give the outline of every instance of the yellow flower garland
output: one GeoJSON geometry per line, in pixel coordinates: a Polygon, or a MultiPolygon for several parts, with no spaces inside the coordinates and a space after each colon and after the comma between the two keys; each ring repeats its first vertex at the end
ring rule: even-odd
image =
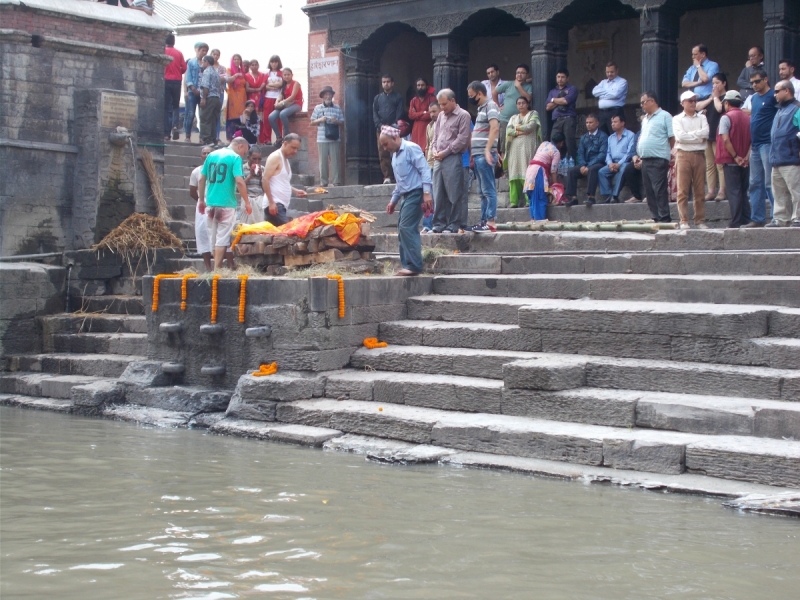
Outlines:
{"type": "Polygon", "coordinates": [[[187,307],[187,300],[188,290],[187,285],[188,279],[195,278],[197,277],[197,274],[187,274],[182,277],[181,294],[181,310],[185,311],[187,307]]]}
{"type": "Polygon", "coordinates": [[[328,279],[338,280],[338,315],[340,319],[345,319],[345,301],[344,284],[343,279],[341,275],[335,274],[337,275],[327,275],[328,279]]]}
{"type": "Polygon", "coordinates": [[[363,340],[363,344],[366,348],[371,349],[387,347],[389,345],[385,342],[378,342],[378,338],[366,338],[363,340]]]}
{"type": "Polygon", "coordinates": [[[211,315],[210,320],[211,324],[216,324],[217,320],[218,300],[218,281],[221,276],[219,275],[214,275],[212,279],[211,311],[211,315]]]}
{"type": "Polygon", "coordinates": [[[240,282],[239,313],[238,314],[239,322],[244,324],[245,320],[246,292],[247,281],[248,279],[248,275],[239,275],[238,278],[240,282]]]}
{"type": "Polygon", "coordinates": [[[159,300],[159,293],[160,281],[163,279],[176,278],[181,276],[177,274],[158,274],[155,278],[153,286],[153,292],[152,303],[151,308],[152,312],[157,312],[158,308],[159,300]]]}
{"type": "Polygon", "coordinates": [[[270,364],[262,364],[258,371],[252,372],[252,376],[259,377],[264,376],[268,376],[277,373],[278,369],[277,361],[270,364]]]}

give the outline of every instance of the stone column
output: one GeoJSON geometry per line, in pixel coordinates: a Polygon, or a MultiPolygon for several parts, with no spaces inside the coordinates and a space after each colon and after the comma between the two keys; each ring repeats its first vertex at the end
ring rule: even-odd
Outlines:
{"type": "Polygon", "coordinates": [[[555,86],[556,75],[558,68],[567,66],[568,29],[567,25],[553,21],[543,21],[530,24],[531,72],[533,90],[532,95],[532,108],[538,112],[542,128],[542,135],[544,139],[549,135],[550,121],[546,108],[546,102],[549,91],[555,86]]]}
{"type": "Polygon", "coordinates": [[[642,36],[642,93],[651,90],[657,94],[661,108],[673,114],[677,112],[679,105],[679,77],[677,39],[679,32],[679,13],[663,8],[640,8],[640,32],[642,36]]]}
{"type": "Polygon", "coordinates": [[[785,57],[796,61],[800,52],[800,7],[796,0],[763,0],[763,12],[765,25],[764,36],[765,65],[772,87],[778,80],[778,61],[785,57]]]}
{"type": "Polygon", "coordinates": [[[433,86],[438,90],[445,88],[451,88],[455,93],[458,104],[464,109],[467,105],[468,65],[469,50],[467,40],[454,36],[432,37],[432,51],[434,63],[433,69],[434,75],[433,86]]]}
{"type": "Polygon", "coordinates": [[[376,133],[372,117],[372,99],[379,89],[379,82],[373,54],[360,47],[354,47],[344,56],[345,74],[345,142],[344,146],[345,180],[346,185],[366,185],[377,182],[380,174],[377,150],[376,133]]]}

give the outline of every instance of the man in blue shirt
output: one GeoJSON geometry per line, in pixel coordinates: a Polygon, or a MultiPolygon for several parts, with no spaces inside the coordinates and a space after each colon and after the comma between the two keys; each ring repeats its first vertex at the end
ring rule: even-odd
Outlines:
{"type": "Polygon", "coordinates": [[[399,250],[402,269],[397,272],[397,276],[417,276],[423,271],[420,235],[418,227],[424,211],[429,212],[433,210],[431,170],[420,147],[412,142],[405,141],[400,136],[400,131],[390,126],[384,126],[381,130],[379,141],[383,150],[391,154],[392,167],[395,177],[396,186],[386,210],[387,214],[393,214],[399,201],[398,230],[399,250]]]}
{"type": "Polygon", "coordinates": [[[692,53],[693,65],[687,70],[682,83],[682,87],[687,90],[691,90],[696,94],[698,101],[706,100],[711,94],[712,90],[712,77],[719,72],[719,65],[707,58],[708,50],[706,44],[700,44],[692,48],[692,53]]]}
{"type": "Polygon", "coordinates": [[[598,85],[593,88],[592,95],[598,99],[599,117],[601,130],[607,135],[611,135],[611,120],[613,116],[620,114],[624,114],[624,108],[628,91],[628,82],[623,78],[618,76],[617,65],[613,62],[609,62],[606,66],[605,71],[607,79],[601,81],[598,85]]]}
{"type": "Polygon", "coordinates": [[[751,144],[749,185],[749,194],[751,210],[751,222],[742,227],[749,228],[765,226],[767,221],[766,208],[766,198],[770,199],[770,204],[774,206],[771,184],[771,175],[772,167],[769,160],[771,144],[771,128],[778,107],[774,92],[770,87],[767,73],[762,69],[754,69],[750,76],[750,85],[754,93],[747,97],[743,111],[750,112],[751,144]]]}
{"type": "Polygon", "coordinates": [[[557,71],[556,80],[557,86],[549,92],[546,105],[547,112],[551,112],[551,118],[553,122],[551,133],[560,133],[564,135],[567,149],[567,156],[576,159],[576,112],[575,107],[578,95],[578,89],[569,83],[569,72],[567,68],[562,68],[557,71]]]}
{"type": "Polygon", "coordinates": [[[613,132],[607,141],[607,152],[604,165],[599,171],[600,194],[607,197],[603,203],[619,203],[619,196],[623,183],[623,174],[628,163],[632,157],[635,137],[631,131],[627,130],[624,116],[617,115],[612,118],[612,126],[613,132]]]}
{"type": "Polygon", "coordinates": [[[579,178],[587,177],[587,197],[583,204],[590,206],[595,203],[595,194],[598,183],[598,174],[601,168],[605,166],[605,161],[608,149],[607,144],[608,137],[599,128],[599,120],[595,114],[589,114],[586,118],[587,133],[582,136],[578,148],[578,159],[575,167],[570,167],[565,194],[569,199],[566,206],[573,206],[578,204],[577,196],[577,182],[579,178]]]}
{"type": "Polygon", "coordinates": [[[209,46],[203,42],[199,42],[194,45],[196,57],[187,61],[187,69],[185,77],[186,87],[184,124],[185,142],[191,142],[192,126],[196,111],[201,99],[200,81],[201,67],[200,63],[209,50],[209,46]]]}

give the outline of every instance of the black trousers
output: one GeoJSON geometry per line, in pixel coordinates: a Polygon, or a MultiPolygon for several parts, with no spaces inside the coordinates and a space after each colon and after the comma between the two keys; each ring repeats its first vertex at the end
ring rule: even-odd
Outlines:
{"type": "Polygon", "coordinates": [[[177,128],[179,124],[179,109],[181,93],[181,80],[165,80],[165,107],[164,130],[164,135],[169,136],[173,128],[177,128]]]}
{"type": "Polygon", "coordinates": [[[625,167],[622,175],[623,179],[622,187],[628,186],[634,198],[640,201],[643,197],[642,192],[642,171],[635,168],[632,162],[629,162],[625,167]]]}
{"type": "Polygon", "coordinates": [[[736,164],[725,164],[723,167],[725,178],[726,190],[726,194],[731,214],[731,220],[728,225],[728,228],[738,228],[750,222],[751,220],[751,209],[748,198],[749,178],[749,167],[741,167],[736,164]]]}
{"type": "Polygon", "coordinates": [[[667,179],[669,166],[669,160],[658,158],[643,158],[641,172],[648,204],[653,218],[655,222],[671,222],[667,179]]]}
{"type": "Polygon", "coordinates": [[[588,166],[588,173],[585,177],[580,171],[580,167],[576,166],[569,169],[568,173],[567,186],[565,192],[567,196],[572,197],[577,196],[577,182],[579,178],[588,177],[587,186],[587,195],[594,197],[599,182],[598,171],[606,165],[603,163],[588,166]]]}
{"type": "Polygon", "coordinates": [[[560,133],[564,135],[567,148],[567,156],[571,156],[573,159],[577,159],[576,123],[575,117],[561,117],[553,121],[553,124],[551,132],[551,140],[553,133],[560,133]]]}
{"type": "Polygon", "coordinates": [[[600,123],[600,129],[610,136],[613,132],[611,125],[611,119],[615,116],[624,116],[624,107],[615,107],[604,109],[600,109],[598,112],[598,116],[600,123]]]}

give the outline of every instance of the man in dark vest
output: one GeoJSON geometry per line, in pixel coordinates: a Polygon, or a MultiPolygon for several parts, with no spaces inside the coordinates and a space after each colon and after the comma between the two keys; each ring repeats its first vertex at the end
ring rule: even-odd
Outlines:
{"type": "Polygon", "coordinates": [[[800,227],[800,138],[800,102],[795,100],[793,84],[787,80],[782,80],[775,85],[775,98],[778,103],[778,109],[772,125],[771,134],[770,163],[772,167],[772,188],[775,205],[773,213],[773,222],[766,227],[788,226],[790,219],[792,227],[800,227]]]}
{"type": "Polygon", "coordinates": [[[728,199],[731,215],[731,220],[728,225],[729,228],[738,228],[749,223],[751,212],[747,194],[749,183],[749,158],[751,147],[750,118],[741,108],[743,102],[739,91],[731,90],[723,96],[723,107],[724,113],[720,120],[716,156],[716,164],[723,165],[728,199]]]}

